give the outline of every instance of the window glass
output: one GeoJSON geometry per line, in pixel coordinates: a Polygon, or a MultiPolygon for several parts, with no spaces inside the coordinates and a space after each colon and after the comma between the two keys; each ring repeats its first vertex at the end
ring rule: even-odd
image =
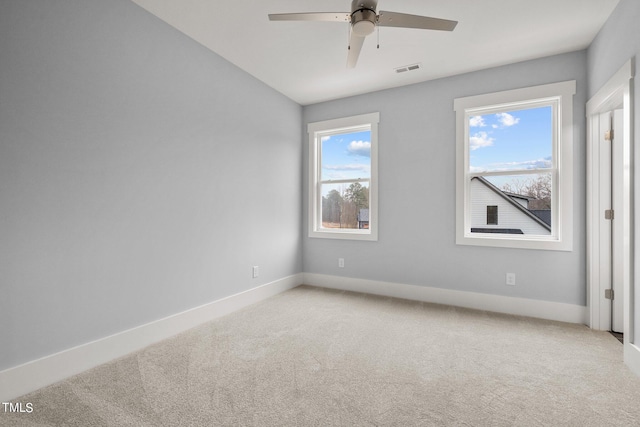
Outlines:
{"type": "Polygon", "coordinates": [[[536,108],[504,111],[495,113],[471,116],[469,120],[469,168],[471,172],[485,172],[538,169],[552,167],[553,145],[553,109],[550,105],[536,108]]]}
{"type": "Polygon", "coordinates": [[[379,120],[378,112],[364,115],[313,123],[308,126],[310,140],[309,187],[309,237],[315,237],[366,240],[377,240],[377,124],[379,120]]]}
{"type": "Polygon", "coordinates": [[[455,99],[454,103],[457,127],[456,228],[456,243],[463,244],[540,249],[572,250],[573,145],[572,100],[575,90],[575,81],[564,82],[455,99]]]}
{"type": "Polygon", "coordinates": [[[370,178],[371,174],[371,133],[368,129],[367,131],[351,132],[321,137],[321,181],[332,180],[370,178]]]}
{"type": "Polygon", "coordinates": [[[523,235],[552,236],[550,220],[553,208],[554,146],[554,120],[553,115],[555,104],[539,106],[536,100],[534,108],[504,109],[492,111],[486,114],[474,114],[469,117],[467,149],[469,158],[469,167],[467,173],[471,179],[469,186],[471,213],[470,233],[483,233],[523,235]],[[482,228],[484,211],[486,214],[486,225],[494,225],[491,229],[482,228]],[[497,212],[500,205],[502,220],[498,226],[497,212]],[[549,219],[549,223],[541,223],[540,217],[549,219]],[[514,172],[508,176],[505,172],[514,172]]]}
{"type": "Polygon", "coordinates": [[[354,182],[350,184],[322,184],[322,228],[345,229],[357,229],[368,228],[369,192],[368,183],[354,182]],[[365,217],[367,227],[363,227],[362,223],[365,217]]]}
{"type": "Polygon", "coordinates": [[[487,206],[487,225],[497,225],[498,223],[498,206],[487,206]]]}

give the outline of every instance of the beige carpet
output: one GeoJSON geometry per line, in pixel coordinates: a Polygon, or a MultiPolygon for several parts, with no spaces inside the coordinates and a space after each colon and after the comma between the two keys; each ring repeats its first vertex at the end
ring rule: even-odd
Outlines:
{"type": "Polygon", "coordinates": [[[148,348],[13,401],[32,402],[34,410],[31,414],[11,415],[0,413],[1,426],[296,426],[419,426],[442,425],[475,426],[568,426],[640,425],[640,381],[622,363],[622,345],[608,333],[592,331],[582,326],[302,286],[148,348]]]}

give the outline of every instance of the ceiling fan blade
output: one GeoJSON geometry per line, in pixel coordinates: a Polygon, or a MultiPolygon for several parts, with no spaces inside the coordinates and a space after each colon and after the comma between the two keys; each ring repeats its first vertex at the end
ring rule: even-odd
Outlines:
{"type": "Polygon", "coordinates": [[[379,11],[378,26],[395,27],[410,28],[434,30],[451,31],[455,28],[458,22],[450,20],[400,13],[384,11],[379,11]]]}
{"type": "Polygon", "coordinates": [[[365,37],[359,36],[351,31],[351,35],[349,43],[349,49],[347,61],[347,68],[354,68],[357,62],[365,37]]]}
{"type": "Polygon", "coordinates": [[[350,22],[350,13],[346,12],[321,12],[317,13],[295,13],[273,14],[268,14],[270,21],[317,21],[340,22],[350,22]]]}

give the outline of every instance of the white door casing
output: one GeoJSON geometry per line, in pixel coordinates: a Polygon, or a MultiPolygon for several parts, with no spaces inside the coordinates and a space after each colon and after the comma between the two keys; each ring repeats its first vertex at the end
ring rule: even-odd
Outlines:
{"type": "Polygon", "coordinates": [[[599,136],[601,132],[601,114],[621,108],[622,132],[616,139],[613,175],[615,189],[614,196],[614,242],[616,262],[613,266],[615,279],[622,287],[624,347],[624,361],[636,374],[640,376],[640,347],[636,346],[636,339],[633,328],[633,315],[635,311],[633,297],[632,256],[633,246],[632,165],[633,116],[632,111],[633,63],[630,59],[587,103],[587,269],[587,303],[589,311],[589,326],[594,329],[609,330],[611,326],[611,303],[604,298],[604,291],[612,281],[610,275],[605,282],[606,272],[601,271],[603,264],[605,270],[611,267],[611,256],[603,255],[602,245],[607,246],[605,239],[611,242],[606,233],[602,233],[603,201],[607,193],[601,194],[603,175],[601,154],[603,153],[599,136]]]}
{"type": "Polygon", "coordinates": [[[623,109],[616,109],[611,114],[611,119],[613,134],[613,138],[611,142],[611,172],[610,176],[612,197],[611,206],[614,212],[614,216],[611,225],[612,233],[612,281],[611,285],[614,297],[612,301],[611,330],[617,332],[625,333],[624,320],[624,270],[625,266],[624,259],[624,217],[616,219],[615,212],[624,212],[623,180],[624,176],[624,140],[623,119],[624,113],[623,109]]]}
{"type": "Polygon", "coordinates": [[[624,288],[622,284],[624,263],[622,262],[623,252],[622,244],[623,222],[621,217],[623,196],[622,191],[623,126],[623,109],[618,109],[597,115],[593,115],[591,119],[591,136],[595,144],[593,150],[597,153],[598,163],[593,165],[594,179],[594,191],[598,191],[599,199],[599,205],[593,209],[593,215],[594,227],[597,227],[598,247],[594,249],[593,260],[599,272],[599,290],[595,296],[599,299],[600,313],[599,329],[624,333],[623,306],[624,288]],[[604,292],[609,289],[613,289],[613,300],[604,298],[604,292]],[[604,213],[607,209],[614,212],[613,218],[606,219],[604,213]]]}
{"type": "Polygon", "coordinates": [[[599,310],[599,314],[592,317],[590,326],[595,329],[604,330],[611,330],[612,302],[605,297],[605,291],[611,288],[613,272],[611,262],[613,249],[612,244],[612,221],[605,218],[605,210],[612,209],[612,199],[613,201],[611,176],[612,170],[612,141],[608,141],[605,137],[605,133],[611,130],[611,111],[598,114],[593,114],[590,119],[590,136],[593,142],[592,169],[593,183],[591,192],[594,196],[592,200],[592,238],[594,245],[590,259],[593,270],[597,275],[593,283],[599,285],[593,289],[592,300],[599,310]]]}

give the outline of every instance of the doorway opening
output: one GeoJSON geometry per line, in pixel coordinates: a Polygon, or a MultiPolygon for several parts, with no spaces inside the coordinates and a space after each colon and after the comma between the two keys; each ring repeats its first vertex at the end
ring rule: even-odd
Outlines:
{"type": "Polygon", "coordinates": [[[631,174],[632,159],[631,144],[632,133],[631,92],[633,73],[631,60],[587,103],[587,161],[588,289],[589,326],[594,329],[615,332],[622,335],[625,349],[634,342],[632,314],[633,310],[631,270],[632,219],[631,174]]]}
{"type": "MultiPolygon", "coordinates": [[[[614,110],[592,115],[591,122],[591,134],[594,145],[594,157],[599,159],[597,181],[594,185],[599,192],[599,201],[597,211],[601,213],[592,219],[599,231],[597,239],[599,243],[598,260],[599,264],[601,297],[604,296],[603,313],[605,323],[606,316],[609,311],[608,331],[624,335],[624,292],[623,281],[625,261],[623,244],[624,236],[623,176],[624,170],[624,110],[623,105],[616,105],[614,110]]],[[[600,326],[606,329],[606,325],[600,326]]]]}

